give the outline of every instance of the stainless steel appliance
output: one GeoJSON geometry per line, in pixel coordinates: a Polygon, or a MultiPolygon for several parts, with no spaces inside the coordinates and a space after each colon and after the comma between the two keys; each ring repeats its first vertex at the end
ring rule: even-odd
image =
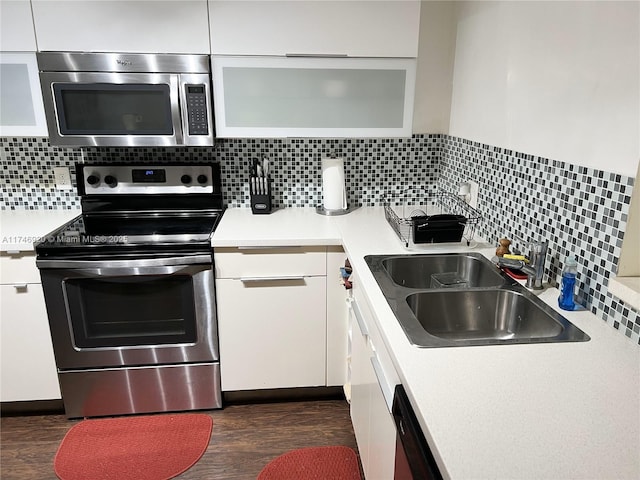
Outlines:
{"type": "Polygon", "coordinates": [[[172,146],[187,145],[210,146],[214,144],[212,113],[210,62],[208,55],[91,53],[42,52],[37,54],[37,58],[50,143],[57,146],[172,146]]]}
{"type": "Polygon", "coordinates": [[[439,470],[434,457],[427,443],[406,393],[402,385],[397,385],[395,390],[392,408],[392,412],[396,426],[397,433],[396,440],[396,452],[394,474],[394,480],[442,480],[442,476],[439,470]]]}
{"type": "Polygon", "coordinates": [[[219,164],[132,165],[114,164],[97,165],[79,164],[77,168],[78,189],[81,197],[82,214],[53,232],[36,244],[37,264],[40,270],[65,410],[68,417],[78,417],[215,408],[221,407],[220,377],[213,261],[210,237],[224,211],[219,164]]]}

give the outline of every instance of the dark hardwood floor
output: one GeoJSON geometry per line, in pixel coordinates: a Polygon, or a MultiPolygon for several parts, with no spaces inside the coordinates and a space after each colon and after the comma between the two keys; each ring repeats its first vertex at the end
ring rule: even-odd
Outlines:
{"type": "MultiPolygon", "coordinates": [[[[213,419],[213,430],[209,447],[199,462],[188,471],[176,478],[183,480],[254,480],[262,467],[275,457],[289,450],[306,446],[345,445],[357,450],[349,414],[349,406],[345,400],[314,400],[308,401],[230,405],[221,410],[207,411],[213,419]]],[[[1,480],[45,480],[57,478],[53,470],[53,459],[59,444],[65,434],[77,421],[68,420],[62,415],[3,416],[1,423],[0,476],[1,480]]]]}

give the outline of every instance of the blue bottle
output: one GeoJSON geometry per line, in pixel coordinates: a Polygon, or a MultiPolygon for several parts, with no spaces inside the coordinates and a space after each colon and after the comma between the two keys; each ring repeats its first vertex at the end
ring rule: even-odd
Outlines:
{"type": "Polygon", "coordinates": [[[558,301],[559,307],[564,310],[574,310],[576,306],[574,298],[574,294],[577,272],[577,259],[573,256],[568,256],[565,261],[565,265],[562,271],[561,288],[561,292],[558,301]]]}

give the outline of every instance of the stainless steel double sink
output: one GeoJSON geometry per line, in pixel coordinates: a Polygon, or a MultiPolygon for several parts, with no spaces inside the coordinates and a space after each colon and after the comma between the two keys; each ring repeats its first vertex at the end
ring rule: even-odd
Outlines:
{"type": "Polygon", "coordinates": [[[449,254],[397,255],[366,255],[365,260],[401,326],[411,343],[420,347],[437,347],[568,342],[582,342],[590,339],[585,333],[514,280],[502,272],[481,254],[475,253],[449,254]]]}

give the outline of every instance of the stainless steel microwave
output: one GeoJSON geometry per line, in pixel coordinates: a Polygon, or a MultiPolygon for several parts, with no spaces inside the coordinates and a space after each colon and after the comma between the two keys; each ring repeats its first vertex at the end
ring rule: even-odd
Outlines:
{"type": "Polygon", "coordinates": [[[89,53],[42,52],[37,54],[37,58],[50,143],[57,146],[77,147],[86,146],[210,146],[214,144],[212,96],[210,64],[208,55],[89,53]]]}

